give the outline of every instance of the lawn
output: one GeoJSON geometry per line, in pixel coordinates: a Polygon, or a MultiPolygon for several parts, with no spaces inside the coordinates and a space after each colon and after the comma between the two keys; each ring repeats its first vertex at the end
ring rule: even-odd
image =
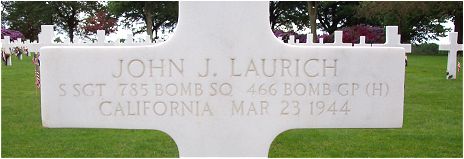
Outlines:
{"type": "MultiPolygon", "coordinates": [[[[427,56],[411,55],[409,59],[409,65],[407,69],[403,128],[399,129],[304,129],[290,130],[278,136],[274,141],[270,149],[269,157],[458,157],[463,158],[463,132],[462,73],[458,74],[458,80],[445,80],[446,56],[427,56]]],[[[2,65],[1,72],[2,88],[1,105],[1,132],[1,157],[178,157],[177,147],[173,140],[167,135],[159,131],[141,130],[85,129],[47,129],[42,127],[40,113],[40,93],[36,91],[34,83],[34,67],[31,61],[31,57],[26,57],[21,61],[14,59],[12,68],[2,65]]]]}

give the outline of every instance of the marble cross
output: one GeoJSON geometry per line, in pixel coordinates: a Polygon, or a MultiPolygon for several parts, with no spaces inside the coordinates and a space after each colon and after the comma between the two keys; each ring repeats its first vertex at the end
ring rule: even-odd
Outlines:
{"type": "Polygon", "coordinates": [[[313,34],[307,34],[306,41],[306,45],[311,46],[313,43],[314,45],[313,38],[313,34]]]}
{"type": "Polygon", "coordinates": [[[370,44],[366,44],[365,39],[366,41],[366,37],[364,36],[360,36],[360,40],[359,44],[355,44],[353,45],[357,47],[358,46],[365,46],[369,47],[372,45],[370,44]]]}
{"type": "Polygon", "coordinates": [[[343,43],[343,31],[335,31],[334,34],[334,43],[326,43],[323,45],[332,46],[352,46],[352,44],[350,43],[343,43]]]}
{"type": "Polygon", "coordinates": [[[401,44],[401,35],[398,34],[398,26],[386,26],[386,39],[384,44],[372,44],[373,47],[400,47],[404,48],[406,53],[411,53],[411,44],[401,44]]]}
{"type": "MultiPolygon", "coordinates": [[[[334,43],[323,43],[323,38],[321,38],[319,39],[319,43],[313,43],[312,40],[312,34],[308,34],[307,37],[306,44],[303,46],[352,46],[352,44],[350,43],[343,43],[343,31],[335,31],[334,34],[334,43]]],[[[293,41],[294,37],[290,36],[290,41],[293,41]]],[[[288,44],[294,44],[292,43],[288,42],[290,43],[288,44]]]]}
{"type": "Polygon", "coordinates": [[[22,45],[28,48],[30,52],[38,52],[41,47],[46,46],[65,46],[70,45],[75,46],[96,45],[109,45],[111,44],[105,42],[105,31],[103,30],[97,30],[97,42],[95,43],[84,43],[79,39],[75,36],[72,44],[70,41],[71,40],[67,40],[62,43],[54,43],[53,40],[54,36],[54,32],[53,25],[41,25],[41,33],[39,33],[38,38],[39,38],[38,42],[31,42],[33,43],[28,42],[26,42],[22,45]]]}
{"type": "Polygon", "coordinates": [[[41,33],[38,34],[38,42],[36,41],[29,43],[25,44],[25,48],[26,46],[29,50],[29,52],[35,52],[35,53],[39,52],[39,51],[42,46],[61,45],[67,45],[65,44],[55,44],[52,42],[53,36],[54,38],[53,29],[53,25],[41,25],[41,33]]]}
{"type": "Polygon", "coordinates": [[[463,50],[463,46],[462,44],[458,44],[457,41],[458,33],[456,32],[450,32],[449,35],[449,44],[440,44],[439,46],[439,50],[444,50],[448,51],[448,55],[447,70],[446,78],[449,79],[456,79],[456,69],[457,55],[457,51],[461,51],[463,50]]]}
{"type": "MultiPolygon", "coordinates": [[[[289,37],[288,44],[294,45],[295,43],[296,45],[295,39],[295,35],[290,35],[289,37]]],[[[299,41],[298,40],[298,42],[299,42],[299,41]]]]}
{"type": "Polygon", "coordinates": [[[298,46],[286,44],[278,40],[270,30],[268,2],[179,2],[179,20],[173,36],[169,40],[158,45],[140,46],[91,46],[87,47],[59,46],[42,47],[41,52],[41,72],[42,76],[41,105],[42,123],[45,128],[102,128],[159,130],[168,134],[176,142],[181,157],[224,156],[267,156],[274,137],[287,130],[301,128],[401,128],[403,119],[404,79],[405,75],[404,56],[404,49],[399,47],[362,48],[333,46],[298,46]]]}
{"type": "Polygon", "coordinates": [[[33,42],[27,44],[26,46],[29,50],[29,52],[32,52],[37,53],[39,51],[40,47],[37,41],[33,41],[33,42]]]}
{"type": "Polygon", "coordinates": [[[102,45],[106,43],[105,38],[105,30],[97,30],[97,44],[102,45]]]}
{"type": "Polygon", "coordinates": [[[12,47],[10,36],[4,36],[4,38],[2,40],[2,50],[3,48],[6,53],[11,54],[10,49],[10,47],[12,47]]]}
{"type": "Polygon", "coordinates": [[[22,39],[21,38],[17,38],[14,42],[17,47],[21,47],[23,43],[22,44],[22,39]]]}
{"type": "Polygon", "coordinates": [[[9,54],[8,58],[6,60],[6,65],[8,66],[12,66],[12,55],[13,57],[11,50],[10,50],[12,46],[10,39],[10,37],[8,36],[4,36],[4,39],[2,39],[2,49],[4,50],[6,54],[9,54]]]}
{"type": "Polygon", "coordinates": [[[306,43],[301,44],[304,46],[322,46],[324,45],[323,40],[323,38],[321,38],[319,39],[319,43],[314,43],[313,40],[313,34],[307,34],[307,36],[306,43]]]}
{"type": "Polygon", "coordinates": [[[319,38],[319,45],[323,45],[324,43],[324,38],[319,38]]]}
{"type": "Polygon", "coordinates": [[[41,25],[41,32],[39,38],[39,43],[43,45],[43,46],[52,45],[53,41],[54,33],[53,25],[41,25]]]}

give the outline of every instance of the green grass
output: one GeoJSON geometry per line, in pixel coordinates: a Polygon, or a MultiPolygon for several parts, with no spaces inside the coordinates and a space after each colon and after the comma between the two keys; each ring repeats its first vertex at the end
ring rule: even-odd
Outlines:
{"type": "Polygon", "coordinates": [[[409,64],[406,69],[404,117],[403,122],[403,128],[399,129],[301,129],[288,131],[280,135],[274,140],[270,153],[270,157],[459,157],[463,157],[462,151],[463,141],[462,134],[463,130],[462,101],[462,73],[458,73],[458,80],[445,80],[447,56],[409,56],[408,60],[409,64]]]}
{"type": "MultiPolygon", "coordinates": [[[[270,149],[269,157],[458,157],[463,158],[463,140],[462,135],[463,129],[462,76],[461,72],[456,80],[445,80],[446,56],[417,56],[411,55],[409,59],[409,65],[407,69],[403,128],[399,129],[306,129],[290,130],[278,136],[274,141],[270,149]]],[[[14,59],[12,67],[2,67],[2,82],[1,113],[2,125],[1,152],[2,157],[178,157],[178,150],[173,140],[167,135],[159,131],[139,130],[83,129],[47,129],[42,127],[40,115],[40,95],[36,92],[34,84],[34,67],[31,61],[31,57],[26,57],[21,61],[14,59]]]]}

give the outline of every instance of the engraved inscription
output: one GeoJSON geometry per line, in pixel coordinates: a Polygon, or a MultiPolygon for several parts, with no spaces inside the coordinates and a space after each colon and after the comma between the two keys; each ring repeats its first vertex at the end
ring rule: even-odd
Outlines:
{"type": "Polygon", "coordinates": [[[299,59],[253,59],[245,60],[243,65],[237,65],[240,59],[232,58],[230,59],[231,73],[231,77],[240,77],[242,76],[246,77],[251,76],[261,77],[259,76],[272,77],[320,77],[318,76],[327,77],[337,77],[337,59],[307,59],[303,60],[299,59]]]}
{"type": "Polygon", "coordinates": [[[146,60],[138,59],[124,60],[120,59],[118,63],[118,66],[116,70],[112,75],[113,77],[118,78],[124,75],[128,75],[134,78],[139,78],[143,76],[156,77],[154,76],[161,77],[171,77],[175,74],[183,75],[184,67],[183,63],[185,59],[154,59],[146,60]]]}
{"type": "Polygon", "coordinates": [[[339,70],[341,62],[337,59],[311,58],[307,59],[271,58],[261,58],[251,59],[237,58],[221,59],[205,58],[198,61],[190,61],[180,58],[162,59],[120,59],[109,76],[115,80],[115,82],[60,83],[57,87],[59,96],[68,96],[76,98],[89,98],[96,97],[95,109],[104,117],[118,116],[122,117],[137,116],[182,117],[182,116],[211,117],[216,115],[237,116],[265,116],[276,113],[282,117],[305,116],[348,115],[357,109],[352,100],[360,96],[365,96],[371,98],[388,97],[389,83],[382,81],[347,81],[343,79],[333,80],[337,82],[331,82],[324,80],[314,81],[310,79],[335,79],[344,73],[339,70]],[[220,102],[202,101],[199,97],[216,97],[228,99],[220,102]],[[264,79],[237,84],[237,80],[247,80],[247,78],[255,78],[264,79]],[[229,112],[216,112],[214,107],[228,107],[229,112]],[[186,76],[193,76],[199,80],[178,80],[186,76]],[[225,65],[225,70],[216,73],[218,64],[225,65]],[[191,62],[198,63],[200,67],[184,67],[191,62]],[[292,80],[264,80],[268,78],[287,78],[292,80]],[[255,100],[245,99],[246,95],[257,99],[255,100]],[[225,77],[230,80],[219,80],[219,77],[225,77]],[[116,95],[116,100],[110,100],[112,95],[116,95]],[[152,79],[139,81],[142,77],[152,79]],[[136,97],[136,101],[128,97],[136,97]],[[119,80],[124,78],[134,80],[119,80]]]}

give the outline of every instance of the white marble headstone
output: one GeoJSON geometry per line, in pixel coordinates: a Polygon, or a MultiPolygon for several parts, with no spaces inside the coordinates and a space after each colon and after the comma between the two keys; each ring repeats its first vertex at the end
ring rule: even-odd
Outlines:
{"type": "Polygon", "coordinates": [[[22,42],[22,38],[18,38],[14,41],[18,47],[19,46],[20,46],[22,42]]]}
{"type": "Polygon", "coordinates": [[[171,136],[178,146],[180,156],[267,156],[272,141],[279,134],[289,129],[306,128],[402,128],[404,87],[404,49],[397,47],[360,48],[346,47],[313,47],[289,45],[278,40],[270,30],[269,19],[268,2],[179,2],[179,22],[174,34],[169,40],[159,45],[145,46],[42,47],[41,63],[42,85],[41,94],[42,122],[45,127],[54,128],[105,128],[161,130],[171,136]]]}
{"type": "Polygon", "coordinates": [[[10,49],[11,46],[12,48],[11,44],[11,41],[10,36],[4,36],[4,39],[2,39],[2,48],[4,48],[4,51],[9,54],[11,54],[10,49]]]}
{"type": "Polygon", "coordinates": [[[132,34],[128,34],[127,37],[127,39],[123,42],[126,44],[133,44],[134,42],[133,35],[132,34]]]}
{"type": "Polygon", "coordinates": [[[295,36],[294,35],[290,35],[289,37],[288,44],[295,44],[295,36]]]}
{"type": "Polygon", "coordinates": [[[362,46],[371,46],[371,44],[366,44],[365,40],[366,42],[366,37],[364,36],[360,36],[360,38],[359,42],[360,40],[359,44],[355,44],[353,45],[357,47],[358,46],[364,47],[362,46]]]}
{"type": "Polygon", "coordinates": [[[462,51],[463,49],[463,45],[457,43],[458,33],[456,32],[452,32],[450,33],[449,34],[449,44],[440,44],[439,46],[439,50],[444,50],[448,51],[447,74],[446,77],[448,79],[456,79],[457,74],[456,73],[457,52],[458,51],[462,51]]]}
{"type": "Polygon", "coordinates": [[[385,38],[385,43],[383,44],[372,44],[373,47],[400,47],[404,48],[406,53],[411,53],[411,44],[401,44],[401,35],[398,34],[398,26],[386,26],[385,38]]]}
{"type": "Polygon", "coordinates": [[[10,54],[10,55],[6,60],[6,65],[8,66],[12,66],[12,53],[10,49],[11,46],[12,48],[11,43],[10,36],[4,36],[4,38],[2,44],[2,49],[3,47],[6,54],[10,54]]]}
{"type": "Polygon", "coordinates": [[[325,43],[325,45],[332,46],[352,46],[352,44],[350,43],[343,43],[343,31],[335,31],[334,34],[334,43],[325,43]]]}
{"type": "Polygon", "coordinates": [[[52,44],[53,43],[53,39],[54,35],[53,25],[41,25],[41,33],[39,35],[39,43],[44,46],[48,44],[52,44]]]}
{"type": "Polygon", "coordinates": [[[313,43],[313,34],[307,34],[306,43],[306,45],[311,46],[313,43]]]}
{"type": "Polygon", "coordinates": [[[106,43],[105,38],[105,30],[97,30],[97,44],[102,45],[100,44],[104,44],[106,43]]]}
{"type": "Polygon", "coordinates": [[[38,41],[34,41],[30,43],[28,47],[30,52],[38,53],[37,52],[39,51],[40,47],[38,41]]]}

